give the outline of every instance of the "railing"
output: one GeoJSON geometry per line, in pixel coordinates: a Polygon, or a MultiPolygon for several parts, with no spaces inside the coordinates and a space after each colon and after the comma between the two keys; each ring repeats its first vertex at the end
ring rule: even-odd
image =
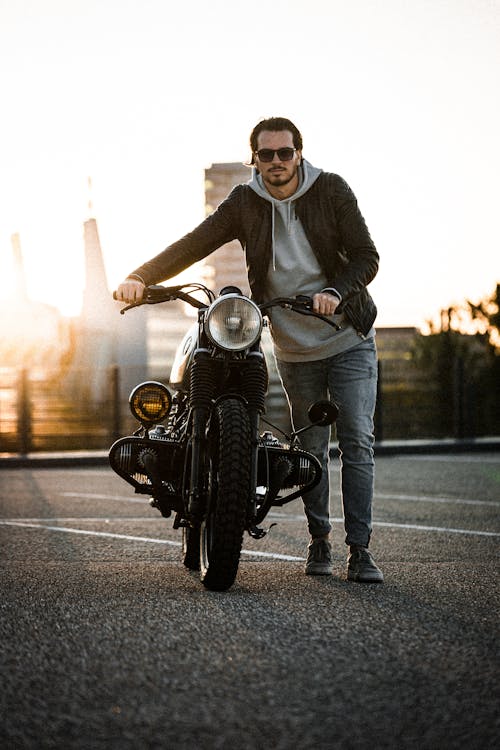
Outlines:
{"type": "MultiPolygon", "coordinates": [[[[110,367],[106,370],[91,368],[63,373],[55,371],[0,369],[0,453],[26,453],[36,451],[92,450],[105,449],[118,437],[136,429],[137,425],[129,412],[128,397],[130,385],[147,378],[166,381],[162,374],[129,368],[110,367]]],[[[498,425],[489,424],[482,404],[485,394],[475,392],[460,376],[459,366],[452,392],[443,397],[437,385],[416,370],[412,363],[401,359],[384,359],[379,366],[379,381],[375,428],[376,440],[475,437],[498,434],[498,425]]],[[[265,418],[285,431],[289,429],[288,407],[276,372],[272,366],[265,418]]]]}

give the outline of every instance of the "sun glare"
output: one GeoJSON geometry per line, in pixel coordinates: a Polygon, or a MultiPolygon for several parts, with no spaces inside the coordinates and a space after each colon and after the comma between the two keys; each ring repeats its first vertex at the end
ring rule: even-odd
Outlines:
{"type": "Polygon", "coordinates": [[[78,315],[81,308],[81,300],[84,281],[83,276],[83,254],[82,239],[76,231],[70,241],[52,237],[51,241],[43,232],[34,234],[28,232],[20,237],[22,260],[22,270],[19,265],[19,258],[14,262],[12,247],[2,250],[2,262],[0,268],[1,278],[12,279],[11,283],[2,287],[1,299],[22,302],[25,293],[30,302],[44,302],[56,308],[64,315],[69,316],[78,315]]]}

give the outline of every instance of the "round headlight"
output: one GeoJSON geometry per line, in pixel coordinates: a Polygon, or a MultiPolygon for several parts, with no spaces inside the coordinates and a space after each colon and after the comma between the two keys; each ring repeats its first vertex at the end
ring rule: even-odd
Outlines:
{"type": "Polygon", "coordinates": [[[149,381],[138,385],[131,393],[129,399],[130,408],[133,415],[136,419],[142,423],[148,424],[157,423],[163,420],[170,410],[171,404],[171,396],[169,391],[166,386],[161,383],[153,381],[149,381]]]}
{"type": "Polygon", "coordinates": [[[213,343],[226,350],[233,351],[241,351],[249,347],[257,341],[261,333],[262,327],[262,316],[256,304],[249,299],[235,294],[229,294],[218,298],[209,309],[206,320],[206,330],[213,343]]]}

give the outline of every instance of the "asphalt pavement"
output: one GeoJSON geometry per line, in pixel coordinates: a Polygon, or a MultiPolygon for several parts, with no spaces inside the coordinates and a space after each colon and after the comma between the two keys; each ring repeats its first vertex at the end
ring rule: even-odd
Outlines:
{"type": "Polygon", "coordinates": [[[6,750],[43,749],[113,750],[174,749],[322,750],[495,748],[500,744],[498,666],[500,453],[464,452],[379,456],[377,466],[372,551],[386,578],[382,586],[346,582],[338,461],[332,461],[332,514],[334,530],[335,572],[330,578],[303,575],[307,536],[300,500],[272,512],[266,524],[277,523],[262,541],[245,539],[237,581],[228,593],[209,592],[180,563],[180,534],[105,466],[80,464],[47,468],[33,462],[23,467],[3,464],[0,474],[0,651],[1,697],[0,746],[6,750]]]}

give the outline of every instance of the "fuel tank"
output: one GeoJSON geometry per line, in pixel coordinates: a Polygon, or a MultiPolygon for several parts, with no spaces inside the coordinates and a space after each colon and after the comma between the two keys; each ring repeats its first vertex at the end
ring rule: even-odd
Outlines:
{"type": "Polygon", "coordinates": [[[198,324],[194,323],[188,330],[177,348],[173,364],[171,370],[169,381],[170,385],[176,390],[184,391],[188,390],[189,380],[189,366],[193,356],[196,347],[198,332],[198,324]]]}

